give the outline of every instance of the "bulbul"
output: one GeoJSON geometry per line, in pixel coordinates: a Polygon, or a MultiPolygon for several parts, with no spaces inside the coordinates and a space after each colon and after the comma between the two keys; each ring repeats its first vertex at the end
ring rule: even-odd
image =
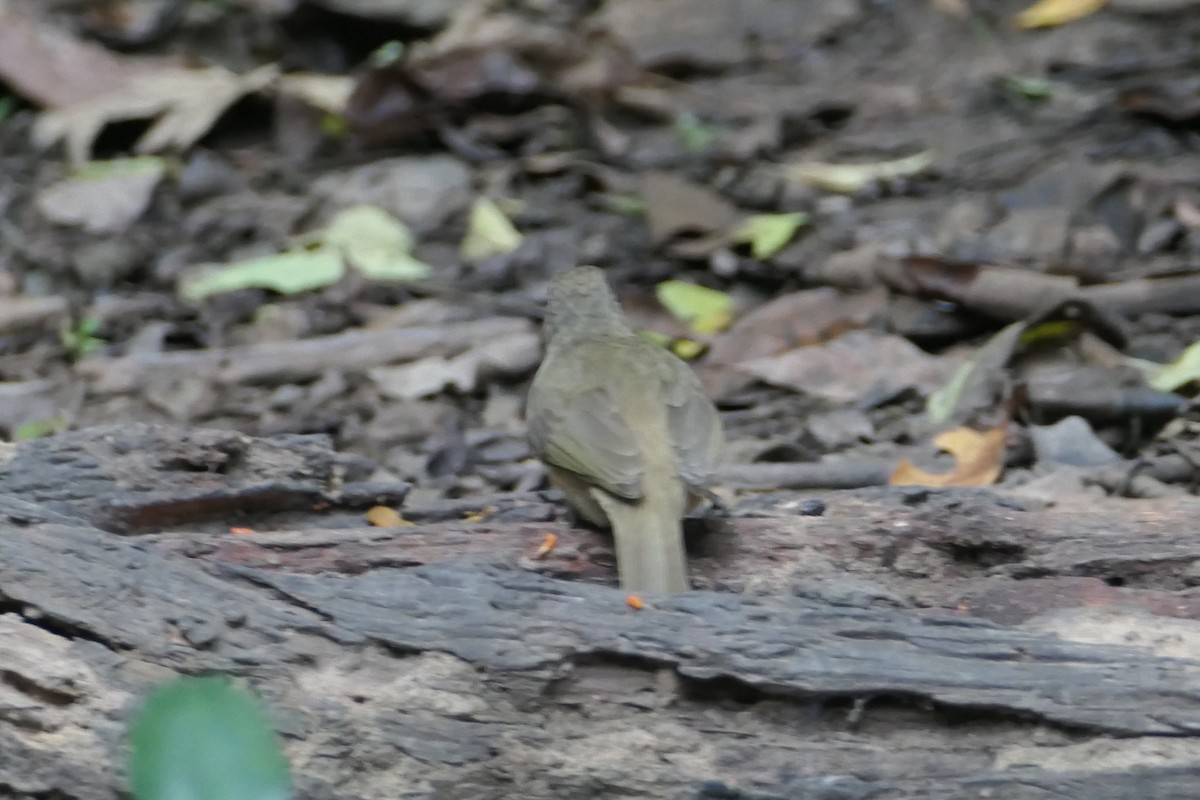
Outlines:
{"type": "Polygon", "coordinates": [[[544,329],[546,352],[529,390],[526,409],[530,449],[545,463],[549,476],[584,520],[613,529],[621,587],[628,592],[676,593],[689,590],[681,518],[699,498],[706,497],[724,449],[724,437],[718,413],[691,369],[672,353],[641,338],[629,328],[600,268],[577,266],[552,283],[544,329]]]}

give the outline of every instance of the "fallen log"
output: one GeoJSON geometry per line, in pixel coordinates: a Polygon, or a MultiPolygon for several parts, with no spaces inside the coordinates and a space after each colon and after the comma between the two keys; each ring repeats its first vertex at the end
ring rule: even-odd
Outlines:
{"type": "Polygon", "coordinates": [[[11,797],[113,798],[123,791],[122,728],[146,690],[172,674],[217,671],[243,678],[264,696],[285,739],[302,797],[630,797],[745,798],[844,797],[1191,797],[1200,767],[1200,661],[1193,615],[1118,611],[1114,605],[1150,593],[1186,604],[1188,592],[1169,588],[1200,557],[1181,523],[1198,509],[1190,500],[1150,507],[1123,500],[1083,513],[1020,510],[983,492],[902,493],[882,489],[826,496],[825,516],[795,516],[796,496],[782,495],[735,504],[728,516],[693,520],[694,564],[702,590],[632,608],[614,585],[606,536],[537,520],[554,507],[542,497],[490,498],[492,521],[444,521],[397,529],[329,528],[362,512],[335,503],[344,484],[326,478],[340,461],[310,436],[260,440],[233,435],[134,427],[112,448],[113,430],[86,431],[17,446],[0,468],[0,784],[11,797]],[[1058,608],[1022,608],[1025,625],[1002,625],[949,602],[968,593],[1071,579],[1103,583],[1110,625],[1101,631],[1081,595],[1058,591],[1058,608]],[[221,531],[216,520],[264,483],[287,486],[318,503],[259,518],[288,529],[239,536],[221,531]],[[198,441],[225,443],[222,470],[167,470],[150,489],[129,482],[140,440],[144,467],[203,450],[198,441]],[[190,501],[197,517],[138,515],[142,527],[113,531],[117,527],[140,501],[161,509],[173,490],[190,501]],[[39,464],[56,461],[68,480],[86,463],[92,480],[54,488],[39,464]],[[531,557],[548,529],[561,537],[548,560],[531,557]]]}

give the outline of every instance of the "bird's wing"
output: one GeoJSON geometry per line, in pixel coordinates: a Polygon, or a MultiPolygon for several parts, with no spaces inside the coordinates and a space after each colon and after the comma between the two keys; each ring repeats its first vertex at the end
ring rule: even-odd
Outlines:
{"type": "Polygon", "coordinates": [[[675,367],[668,371],[672,376],[663,382],[663,394],[666,399],[667,425],[680,476],[691,489],[702,489],[711,483],[724,452],[725,440],[720,419],[715,407],[692,370],[684,362],[664,351],[663,355],[674,363],[675,367]]]}
{"type": "Polygon", "coordinates": [[[539,386],[536,379],[528,399],[528,438],[532,451],[546,462],[577,474],[587,481],[621,498],[636,500],[642,498],[644,471],[643,460],[633,434],[619,416],[609,387],[593,385],[582,389],[577,385],[563,389],[550,386],[539,386]]]}

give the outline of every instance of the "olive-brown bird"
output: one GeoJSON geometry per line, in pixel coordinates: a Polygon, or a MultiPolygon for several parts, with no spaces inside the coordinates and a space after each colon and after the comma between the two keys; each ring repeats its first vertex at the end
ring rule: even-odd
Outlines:
{"type": "Polygon", "coordinates": [[[692,370],[670,352],[637,336],[628,326],[600,268],[580,266],[560,276],[552,284],[544,330],[547,351],[529,389],[526,413],[531,450],[545,463],[551,480],[565,492],[570,503],[586,521],[613,529],[621,587],[630,592],[676,593],[689,590],[681,518],[700,497],[706,497],[725,445],[719,415],[692,370]]]}

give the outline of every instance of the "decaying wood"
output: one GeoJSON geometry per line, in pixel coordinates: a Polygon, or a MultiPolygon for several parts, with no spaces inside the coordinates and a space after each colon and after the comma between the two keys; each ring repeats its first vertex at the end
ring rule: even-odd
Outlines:
{"type": "Polygon", "coordinates": [[[722,484],[728,488],[757,490],[790,488],[801,489],[844,489],[886,485],[895,464],[872,460],[829,460],[824,462],[766,463],[740,464],[728,465],[721,472],[722,484]]]}
{"type": "MultiPolygon", "coordinates": [[[[0,788],[13,797],[112,798],[124,786],[120,761],[122,728],[144,691],[173,674],[218,670],[246,679],[268,700],[298,777],[299,797],[1025,798],[1192,797],[1200,765],[1200,630],[1194,620],[1118,610],[1115,605],[1139,597],[1138,577],[1178,574],[1181,590],[1200,552],[1190,528],[1196,502],[1023,512],[986,493],[874,490],[825,496],[825,516],[795,516],[795,496],[763,497],[691,523],[697,579],[710,588],[632,608],[614,585],[605,536],[544,521],[549,500],[529,495],[479,521],[458,520],[388,530],[328,527],[352,518],[339,461],[317,436],[258,440],[212,430],[183,434],[135,426],[76,433],[16,447],[0,468],[0,788]],[[952,597],[972,595],[985,607],[1003,587],[1050,586],[1066,608],[1012,627],[972,615],[952,597]],[[290,530],[234,536],[214,528],[224,509],[239,508],[264,485],[279,486],[306,501],[260,521],[289,521],[290,530]],[[1086,595],[1068,591],[1074,580],[1107,606],[1108,617],[1072,610],[1086,595]],[[172,484],[197,521],[133,509],[169,507],[172,484]],[[559,544],[545,562],[531,559],[548,530],[559,533],[559,544]],[[665,667],[681,677],[677,693],[665,694],[656,676],[665,667]],[[56,487],[48,477],[52,463],[74,482],[56,487]]],[[[1155,593],[1187,605],[1186,591],[1155,593]]]]}
{"type": "Polygon", "coordinates": [[[79,374],[88,380],[92,391],[103,393],[131,392],[143,388],[151,381],[190,378],[217,384],[278,384],[303,382],[321,376],[333,363],[348,371],[364,371],[372,367],[456,352],[478,342],[513,333],[533,331],[533,325],[528,320],[512,317],[494,317],[466,321],[450,326],[413,327],[394,330],[357,331],[316,338],[194,351],[139,353],[118,357],[89,359],[77,365],[79,374]]]}
{"type": "Polygon", "coordinates": [[[65,318],[70,308],[66,298],[53,296],[46,297],[6,296],[0,299],[0,334],[6,335],[29,328],[54,324],[65,318]]]}

